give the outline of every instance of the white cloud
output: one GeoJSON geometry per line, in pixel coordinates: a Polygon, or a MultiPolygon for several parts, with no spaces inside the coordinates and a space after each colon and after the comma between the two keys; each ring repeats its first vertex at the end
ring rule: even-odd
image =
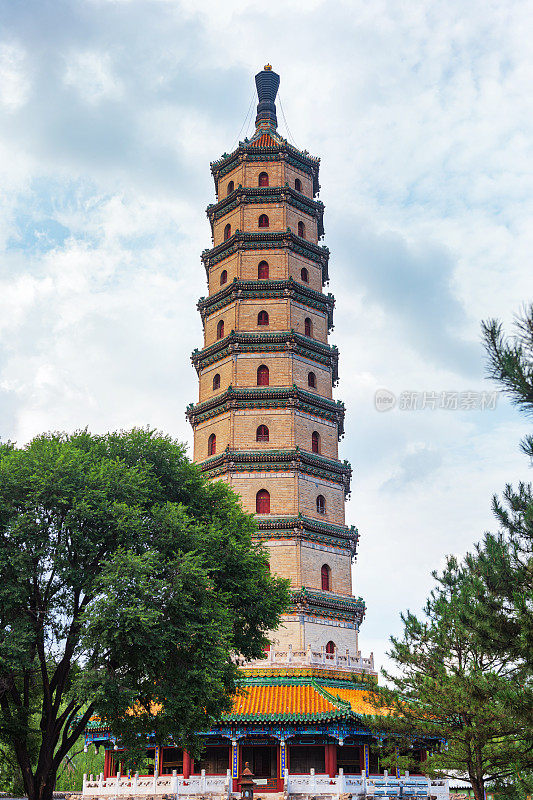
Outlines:
{"type": "Polygon", "coordinates": [[[97,103],[104,99],[117,98],[121,96],[123,88],[121,83],[114,74],[110,54],[103,52],[86,51],[82,52],[71,52],[68,57],[64,78],[65,85],[72,87],[78,91],[81,99],[93,104],[97,103]]]}
{"type": "Polygon", "coordinates": [[[23,106],[27,101],[30,89],[30,81],[26,61],[26,55],[24,49],[17,43],[0,43],[0,105],[8,112],[14,112],[23,106]]]}

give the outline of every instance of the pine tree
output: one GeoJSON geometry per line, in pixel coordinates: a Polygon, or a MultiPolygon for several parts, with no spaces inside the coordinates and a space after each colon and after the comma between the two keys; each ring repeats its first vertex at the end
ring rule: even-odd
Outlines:
{"type": "MultiPolygon", "coordinates": [[[[494,653],[509,653],[529,668],[530,682],[533,669],[533,492],[531,484],[521,482],[516,489],[507,484],[501,501],[496,495],[493,499],[493,511],[500,526],[498,534],[488,533],[467,560],[470,570],[477,578],[477,602],[468,609],[470,623],[476,630],[485,648],[494,653]]],[[[515,336],[507,337],[503,334],[501,322],[491,320],[483,324],[484,341],[488,356],[490,377],[497,381],[515,404],[528,415],[533,413],[533,303],[515,320],[515,336]]],[[[521,445],[524,452],[533,460],[533,435],[526,435],[521,445]]],[[[532,719],[531,705],[523,710],[532,719]]]]}
{"type": "Polygon", "coordinates": [[[425,742],[429,749],[428,759],[421,763],[404,756],[399,766],[417,767],[430,776],[466,775],[472,784],[476,800],[483,800],[486,783],[515,779],[517,768],[528,771],[533,764],[529,726],[515,710],[519,706],[524,669],[509,655],[488,654],[480,644],[479,639],[464,620],[464,609],[475,600],[475,587],[466,566],[449,556],[446,568],[441,575],[434,574],[437,583],[426,604],[422,619],[409,612],[402,616],[404,630],[402,639],[392,637],[391,657],[396,668],[393,672],[383,671],[389,685],[373,687],[373,698],[380,712],[372,724],[376,731],[387,737],[390,745],[401,750],[411,741],[425,742]]]}

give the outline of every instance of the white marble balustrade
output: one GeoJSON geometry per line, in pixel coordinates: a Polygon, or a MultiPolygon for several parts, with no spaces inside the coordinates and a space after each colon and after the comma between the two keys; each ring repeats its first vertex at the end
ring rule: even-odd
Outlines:
{"type": "Polygon", "coordinates": [[[326,653],[325,646],[318,650],[313,648],[309,645],[306,650],[294,650],[290,644],[286,650],[279,650],[272,647],[268,653],[266,659],[258,659],[247,663],[244,665],[256,667],[273,665],[316,666],[327,667],[352,672],[374,672],[374,663],[373,652],[369,658],[363,658],[360,651],[350,653],[348,650],[342,652],[336,649],[334,653],[326,653]]]}
{"type": "Polygon", "coordinates": [[[102,776],[84,775],[83,782],[83,796],[92,797],[113,797],[167,795],[173,795],[177,797],[192,797],[210,795],[229,797],[233,790],[232,780],[229,769],[226,775],[207,775],[203,769],[200,775],[195,775],[185,778],[174,771],[172,775],[150,776],[140,776],[136,773],[134,776],[118,775],[106,779],[102,776]]]}
{"type": "MultiPolygon", "coordinates": [[[[336,798],[348,794],[355,798],[392,800],[396,798],[415,800],[449,800],[449,786],[447,780],[433,780],[420,776],[411,776],[407,772],[399,778],[387,775],[344,775],[340,768],[339,774],[334,777],[311,770],[310,774],[290,774],[285,769],[284,778],[284,794],[299,798],[336,798]]],[[[201,774],[185,778],[176,774],[159,776],[133,776],[117,775],[107,779],[102,776],[83,776],[83,796],[99,798],[135,797],[165,795],[179,799],[207,797],[228,798],[240,798],[240,794],[234,786],[229,769],[226,775],[206,775],[203,769],[201,774]]],[[[256,786],[255,794],[268,800],[268,793],[262,794],[262,786],[256,786]]]]}
{"type": "Polygon", "coordinates": [[[302,795],[308,797],[328,796],[335,797],[346,794],[362,798],[382,798],[386,800],[390,798],[419,798],[419,800],[449,800],[449,786],[447,780],[433,780],[420,776],[410,776],[408,772],[398,778],[390,776],[386,773],[383,775],[366,777],[365,773],[358,775],[344,775],[343,770],[339,768],[339,773],[335,778],[331,778],[326,774],[320,774],[311,769],[311,774],[294,775],[285,770],[284,781],[284,790],[289,795],[302,795]]]}

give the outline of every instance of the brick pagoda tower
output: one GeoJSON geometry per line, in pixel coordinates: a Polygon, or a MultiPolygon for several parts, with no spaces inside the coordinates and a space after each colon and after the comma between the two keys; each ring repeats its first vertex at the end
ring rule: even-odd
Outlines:
{"type": "Polygon", "coordinates": [[[211,165],[218,202],[207,209],[214,246],[202,254],[210,294],[197,303],[204,326],[204,348],[193,352],[192,359],[199,376],[199,403],[188,408],[188,417],[194,429],[194,458],[210,478],[226,481],[241,497],[244,510],[256,513],[259,535],[269,551],[271,570],[291,581],[294,603],[281,628],[273,634],[271,660],[277,660],[276,650],[301,654],[309,648],[327,653],[331,660],[358,660],[357,630],[365,612],[362,600],[352,598],[351,565],[356,553],[357,529],[345,526],[345,499],[350,490],[351,466],[338,458],[338,441],[343,432],[344,405],[332,399],[332,388],[338,380],[338,351],[327,340],[333,324],[334,297],[322,290],[328,279],[328,248],[317,243],[324,236],[322,202],[317,200],[319,160],[289,145],[277,132],[275,99],[280,79],[268,64],[255,78],[259,99],[254,136],[211,165]]]}
{"type": "MultiPolygon", "coordinates": [[[[194,457],[209,478],[226,481],[241,497],[244,509],[256,515],[258,536],[268,548],[271,570],[291,580],[293,604],[272,637],[267,658],[243,665],[232,710],[201,735],[206,747],[199,761],[172,742],[147,748],[148,776],[121,778],[121,747],[105,723],[96,718],[87,725],[86,742],[105,746],[105,772],[96,780],[84,780],[84,799],[137,796],[139,790],[152,796],[223,799],[240,797],[238,779],[249,762],[258,791],[301,800],[341,800],[346,797],[412,796],[447,800],[447,785],[422,778],[387,776],[380,761],[380,737],[368,722],[376,712],[368,692],[369,683],[377,679],[372,658],[360,657],[357,634],[366,609],[362,600],[352,596],[351,565],[356,553],[357,531],[345,525],[345,499],[350,489],[351,465],[338,459],[338,441],[343,432],[344,406],[331,398],[337,378],[338,352],[327,342],[333,319],[334,298],[322,290],[328,279],[328,248],[318,244],[323,235],[323,204],[317,199],[319,160],[293,147],[277,133],[275,100],[280,77],[268,66],[256,76],[259,103],[254,136],[211,165],[218,202],[207,209],[214,245],[202,254],[210,293],[197,304],[204,324],[204,346],[191,356],[199,377],[199,402],[186,410],[194,431],[194,457]]],[[[419,750],[426,744],[413,741],[412,747],[419,750]]]]}

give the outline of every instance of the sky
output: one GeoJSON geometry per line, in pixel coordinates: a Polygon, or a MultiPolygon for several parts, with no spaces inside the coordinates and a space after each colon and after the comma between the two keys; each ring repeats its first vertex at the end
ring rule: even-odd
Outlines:
{"type": "Polygon", "coordinates": [[[281,77],[278,108],[281,135],[321,159],[321,198],[325,204],[325,244],[331,249],[329,290],[336,296],[335,328],[330,339],[340,350],[340,382],[334,395],[346,403],[346,433],[340,448],[355,470],[346,518],[361,534],[353,591],[368,604],[359,645],[385,664],[389,635],[401,633],[400,611],[419,611],[447,554],[463,555],[488,530],[495,530],[489,500],[508,483],[531,477],[518,445],[528,423],[486,377],[480,321],[496,317],[510,330],[514,316],[532,296],[532,51],[533,4],[519,0],[412,0],[240,0],[0,0],[0,439],[25,443],[41,431],[88,428],[95,432],[150,425],[191,444],[184,407],[197,399],[197,379],[188,355],[203,341],[196,300],[207,293],[200,252],[211,245],[205,207],[215,199],[209,164],[252,131],[245,118],[255,98],[253,75],[269,61],[281,77]],[[394,408],[376,409],[377,398],[395,398],[394,408]]]}

